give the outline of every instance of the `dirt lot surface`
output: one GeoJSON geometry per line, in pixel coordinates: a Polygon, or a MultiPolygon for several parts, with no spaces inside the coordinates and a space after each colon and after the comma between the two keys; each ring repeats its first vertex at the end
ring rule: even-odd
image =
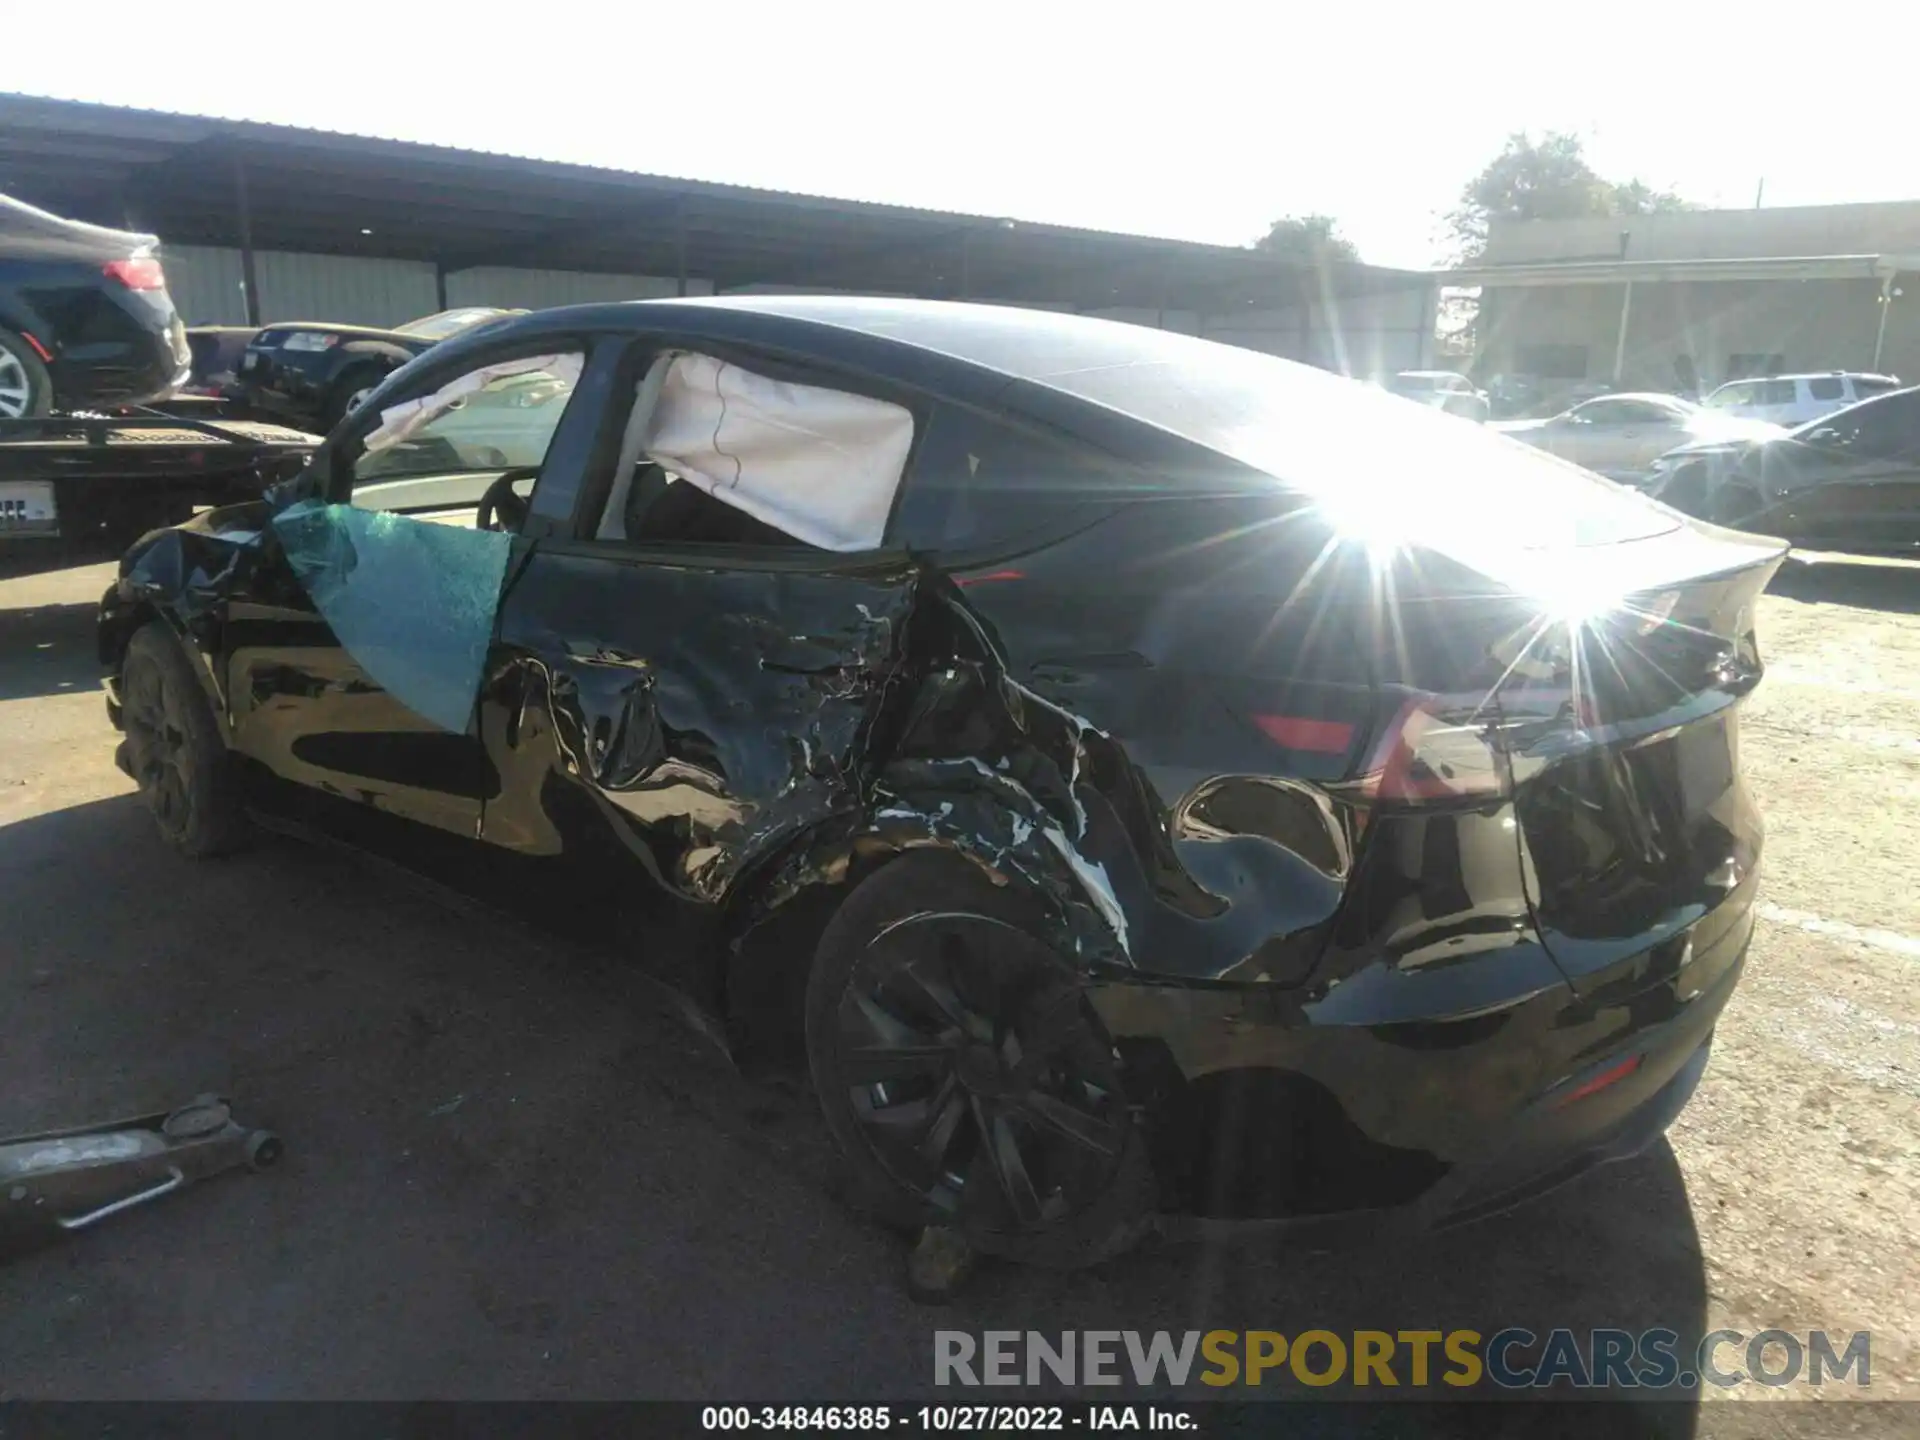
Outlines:
{"type": "MultiPolygon", "coordinates": [[[[1518,1213],[1426,1241],[1319,1252],[1273,1240],[1247,1248],[1160,1247],[1077,1276],[990,1269],[947,1311],[916,1308],[901,1291],[902,1243],[844,1209],[806,1099],[741,1080],[631,968],[447,906],[366,862],[282,841],[202,867],[163,851],[112,753],[92,659],[91,608],[111,573],[103,565],[0,580],[0,1135],[168,1105],[213,1088],[287,1137],[287,1161],[271,1175],[226,1177],[0,1267],[0,1395],[70,1397],[903,1397],[929,1389],[933,1329],[1472,1328],[1587,1326],[1872,1331],[1872,1397],[1920,1399],[1920,999],[1920,569],[1796,561],[1762,606],[1762,644],[1772,672],[1745,712],[1744,761],[1770,820],[1763,910],[1747,977],[1724,1020],[1706,1081],[1665,1148],[1604,1170],[1518,1213]]],[[[1719,1393],[1684,1431],[1828,1434],[1814,1404],[1740,1408],[1718,1400],[1804,1400],[1815,1391],[1745,1385],[1719,1393]]],[[[1896,1404],[1828,1411],[1836,1433],[1915,1433],[1920,1409],[1896,1404]]]]}

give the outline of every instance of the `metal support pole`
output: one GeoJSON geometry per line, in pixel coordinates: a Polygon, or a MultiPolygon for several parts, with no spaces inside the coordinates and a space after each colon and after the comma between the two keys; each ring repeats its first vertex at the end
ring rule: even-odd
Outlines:
{"type": "Polygon", "coordinates": [[[233,162],[237,227],[240,245],[246,324],[258,328],[262,323],[245,164],[243,158],[236,155],[233,162]]]}
{"type": "Polygon", "coordinates": [[[676,264],[677,296],[684,298],[688,293],[688,274],[685,196],[676,201],[674,213],[674,237],[676,264]]]}
{"type": "Polygon", "coordinates": [[[435,260],[436,310],[444,311],[450,308],[447,293],[447,269],[443,261],[435,260]]]}
{"type": "Polygon", "coordinates": [[[1879,312],[1876,337],[1871,368],[1877,373],[1881,367],[1889,312],[1890,312],[1895,273],[1889,273],[1883,278],[1879,298],[1879,312]]]}
{"type": "Polygon", "coordinates": [[[1620,383],[1623,373],[1633,290],[1633,281],[1627,281],[1624,286],[1622,303],[1612,373],[1612,380],[1616,385],[1620,383]]]}

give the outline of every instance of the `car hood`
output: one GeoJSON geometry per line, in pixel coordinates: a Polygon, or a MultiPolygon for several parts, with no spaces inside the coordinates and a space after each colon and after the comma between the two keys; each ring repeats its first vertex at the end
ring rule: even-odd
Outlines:
{"type": "Polygon", "coordinates": [[[260,333],[314,332],[339,335],[355,339],[371,339],[422,350],[430,347],[433,342],[424,340],[420,337],[388,329],[330,322],[285,321],[261,327],[260,333]]]}
{"type": "Polygon", "coordinates": [[[1788,432],[1779,426],[1769,426],[1771,433],[1747,435],[1727,434],[1697,438],[1668,451],[1662,458],[1690,458],[1740,455],[1773,444],[1787,436],[1788,432]]]}

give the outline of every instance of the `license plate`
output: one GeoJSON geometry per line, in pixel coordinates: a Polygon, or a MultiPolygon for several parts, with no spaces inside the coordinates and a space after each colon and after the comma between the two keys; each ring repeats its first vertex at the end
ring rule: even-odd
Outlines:
{"type": "Polygon", "coordinates": [[[58,522],[53,483],[42,481],[0,482],[0,536],[30,535],[58,536],[58,522]]]}

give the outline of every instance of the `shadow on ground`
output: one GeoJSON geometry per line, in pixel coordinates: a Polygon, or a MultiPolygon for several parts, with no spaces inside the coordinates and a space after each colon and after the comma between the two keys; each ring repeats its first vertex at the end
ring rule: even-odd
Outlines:
{"type": "Polygon", "coordinates": [[[97,603],[45,604],[27,609],[0,610],[0,701],[98,689],[100,682],[95,633],[97,603]]]}
{"type": "Polygon", "coordinates": [[[1807,560],[1795,555],[1782,566],[1769,586],[1769,593],[1809,603],[1827,603],[1895,613],[1920,614],[1920,567],[1867,560],[1827,559],[1807,560]]]}
{"type": "MultiPolygon", "coordinates": [[[[0,906],[13,931],[0,963],[0,1135],[169,1106],[205,1090],[231,1094],[241,1120],[280,1131],[288,1156],[274,1173],[225,1176],[0,1267],[0,1349],[11,1394],[77,1397],[468,1397],[901,1398],[931,1392],[934,1330],[1331,1329],[1665,1328],[1697,1336],[1705,1308],[1702,1258],[1678,1168],[1664,1146],[1510,1216],[1410,1243],[1316,1251],[1272,1240],[1234,1248],[1167,1246],[1073,1275],[990,1268],[948,1309],[917,1308],[902,1293],[903,1244],[837,1202],[829,1147],[805,1094],[742,1080],[623,957],[592,955],[445,905],[348,856],[276,840],[226,861],[193,865],[161,849],[135,796],[126,795],[31,818],[1,831],[0,906]]],[[[1621,1409],[1608,1433],[1691,1434],[1694,1410],[1621,1409]]],[[[1487,1428],[1442,1416],[1389,1432],[1451,1434],[1487,1428]]],[[[1006,1391],[942,1392],[943,1399],[1012,1399],[1006,1391]]]]}
{"type": "Polygon", "coordinates": [[[80,542],[46,542],[16,543],[9,549],[0,550],[0,580],[32,576],[117,559],[125,548],[101,540],[80,542]]]}

